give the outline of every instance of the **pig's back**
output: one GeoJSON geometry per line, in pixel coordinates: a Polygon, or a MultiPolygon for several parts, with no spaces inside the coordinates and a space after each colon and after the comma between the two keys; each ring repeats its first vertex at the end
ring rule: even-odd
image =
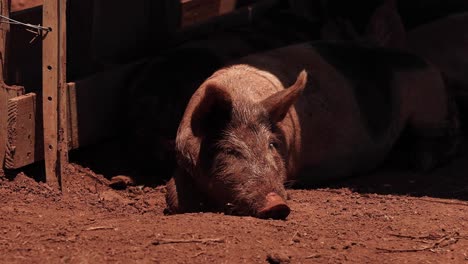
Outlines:
{"type": "Polygon", "coordinates": [[[427,24],[421,25],[411,30],[408,34],[408,43],[411,51],[429,60],[445,74],[448,86],[451,91],[455,96],[460,109],[460,113],[463,119],[462,122],[466,122],[468,118],[468,29],[468,12],[447,16],[446,17],[427,24]]]}
{"type": "Polygon", "coordinates": [[[408,44],[411,51],[429,60],[444,72],[449,78],[460,86],[465,87],[465,91],[468,86],[468,74],[466,74],[468,63],[468,12],[454,15],[426,24],[417,27],[411,30],[408,34],[408,44]]]}

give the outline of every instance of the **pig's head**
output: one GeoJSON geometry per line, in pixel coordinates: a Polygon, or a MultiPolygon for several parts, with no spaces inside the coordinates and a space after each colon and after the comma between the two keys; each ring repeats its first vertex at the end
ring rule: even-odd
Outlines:
{"type": "MultiPolygon", "coordinates": [[[[284,135],[280,128],[280,124],[285,118],[293,105],[304,89],[307,77],[307,73],[303,71],[291,87],[277,92],[258,102],[248,99],[248,96],[233,96],[217,83],[206,82],[204,93],[192,112],[188,111],[190,121],[185,129],[182,122],[176,143],[179,154],[182,167],[188,163],[196,163],[186,167],[190,179],[197,190],[192,191],[204,194],[204,203],[210,206],[205,210],[216,211],[223,211],[228,214],[243,215],[248,215],[264,218],[285,219],[288,215],[290,210],[286,203],[286,192],[284,184],[287,179],[287,170],[285,162],[287,152],[284,135]],[[189,138],[183,137],[184,129],[190,130],[189,138]],[[181,142],[181,137],[188,140],[181,142]]],[[[174,202],[168,199],[168,208],[181,206],[182,201],[174,202]]],[[[173,212],[192,211],[188,208],[171,208],[173,212]]],[[[168,188],[169,192],[183,191],[175,185],[174,188],[168,188]]],[[[168,193],[168,197],[184,196],[184,194],[168,193]]]]}

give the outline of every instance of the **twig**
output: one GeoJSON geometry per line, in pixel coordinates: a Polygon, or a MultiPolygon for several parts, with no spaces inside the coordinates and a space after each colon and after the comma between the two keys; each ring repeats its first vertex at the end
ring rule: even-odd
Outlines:
{"type": "Polygon", "coordinates": [[[292,245],[296,242],[295,239],[298,234],[298,231],[296,231],[293,235],[291,239],[290,240],[289,245],[292,245]]]}
{"type": "Polygon", "coordinates": [[[438,238],[434,235],[419,236],[419,237],[408,235],[394,234],[390,234],[388,235],[400,238],[406,238],[414,240],[418,240],[423,242],[428,243],[428,242],[424,240],[433,240],[438,238]]]}
{"type": "Polygon", "coordinates": [[[379,248],[375,248],[380,251],[382,252],[380,253],[402,253],[415,252],[424,251],[428,249],[428,248],[424,247],[426,248],[412,249],[393,249],[379,248]]]}
{"type": "Polygon", "coordinates": [[[465,203],[461,201],[459,202],[452,201],[448,200],[449,201],[435,199],[427,198],[420,198],[416,200],[419,200],[427,202],[439,203],[443,204],[454,205],[468,206],[468,203],[465,203]]]}
{"type": "Polygon", "coordinates": [[[95,227],[90,227],[84,230],[87,231],[103,230],[110,229],[115,229],[114,227],[106,226],[99,226],[95,227]]]}
{"type": "Polygon", "coordinates": [[[418,239],[435,239],[436,237],[432,235],[422,236],[418,237],[409,235],[393,234],[388,234],[391,236],[393,236],[401,238],[418,239]]]}
{"type": "Polygon", "coordinates": [[[203,251],[199,252],[192,257],[195,258],[203,254],[206,254],[204,253],[206,252],[203,251]]]}
{"type": "Polygon", "coordinates": [[[322,256],[319,254],[315,254],[307,256],[306,255],[305,259],[320,258],[322,256]]]}
{"type": "Polygon", "coordinates": [[[175,243],[208,243],[210,242],[223,243],[225,242],[224,239],[216,238],[211,238],[207,239],[190,239],[186,240],[182,239],[159,239],[151,243],[154,245],[170,244],[175,243]]]}
{"type": "MultiPolygon", "coordinates": [[[[395,249],[377,248],[375,248],[383,253],[396,253],[417,252],[424,251],[428,250],[433,251],[439,248],[446,247],[453,244],[457,243],[460,238],[461,238],[458,233],[456,233],[457,237],[449,237],[448,235],[443,237],[431,244],[431,245],[419,248],[411,249],[395,249]],[[443,245],[442,243],[447,240],[449,241],[443,245]]],[[[413,237],[407,236],[411,239],[413,237]]],[[[405,236],[400,236],[403,237],[405,236]]],[[[420,238],[415,238],[418,239],[420,238]]]]}

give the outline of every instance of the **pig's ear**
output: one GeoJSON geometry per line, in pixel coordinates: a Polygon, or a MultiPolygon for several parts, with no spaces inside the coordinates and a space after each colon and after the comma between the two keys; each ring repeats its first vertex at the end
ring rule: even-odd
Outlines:
{"type": "Polygon", "coordinates": [[[229,93],[224,90],[216,84],[207,84],[207,86],[203,98],[195,109],[191,119],[191,127],[194,135],[198,137],[205,136],[211,133],[216,133],[224,127],[230,119],[232,107],[232,99],[229,93]]]}
{"type": "Polygon", "coordinates": [[[299,75],[295,83],[290,87],[281,91],[275,93],[262,101],[262,104],[269,114],[271,121],[276,123],[282,121],[291,107],[302,93],[305,87],[307,80],[307,74],[304,69],[299,75]]]}
{"type": "Polygon", "coordinates": [[[396,0],[385,0],[381,6],[377,7],[370,19],[366,29],[366,37],[371,40],[375,43],[380,46],[391,48],[395,48],[406,49],[407,45],[406,32],[404,28],[404,25],[400,16],[398,13],[396,0]]]}

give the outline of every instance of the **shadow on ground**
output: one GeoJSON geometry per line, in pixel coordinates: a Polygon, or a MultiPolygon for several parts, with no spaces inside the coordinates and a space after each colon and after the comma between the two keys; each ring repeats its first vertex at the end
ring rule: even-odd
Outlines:
{"type": "Polygon", "coordinates": [[[321,188],[348,188],[353,191],[364,194],[367,193],[401,195],[406,195],[416,197],[421,197],[426,196],[435,198],[456,199],[468,201],[468,149],[465,142],[460,152],[459,156],[440,167],[428,172],[418,172],[412,171],[393,161],[388,161],[380,168],[371,173],[354,177],[339,181],[333,182],[318,186],[321,188]]]}

